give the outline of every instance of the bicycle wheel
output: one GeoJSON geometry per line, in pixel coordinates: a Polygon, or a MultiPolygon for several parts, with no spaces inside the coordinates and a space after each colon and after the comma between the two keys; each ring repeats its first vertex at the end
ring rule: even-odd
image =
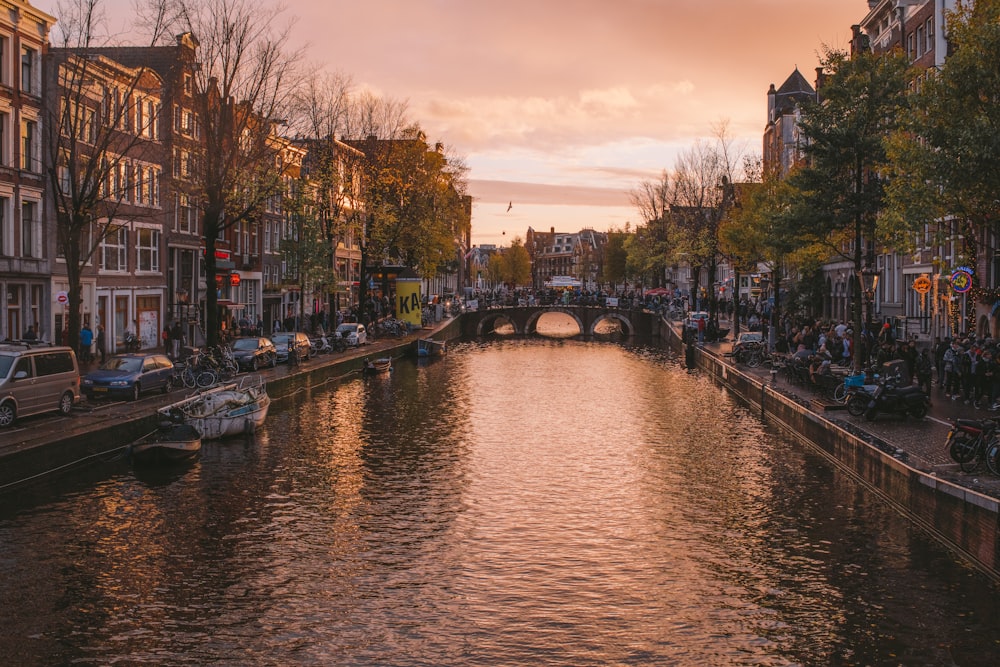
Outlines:
{"type": "Polygon", "coordinates": [[[196,375],[192,368],[188,367],[187,366],[181,376],[181,380],[183,384],[186,388],[193,388],[197,386],[196,375]]]}
{"type": "Polygon", "coordinates": [[[848,413],[853,416],[861,416],[867,409],[870,397],[862,393],[854,393],[847,398],[846,406],[848,413]]]}
{"type": "Polygon", "coordinates": [[[747,356],[746,365],[752,368],[760,366],[763,361],[763,356],[760,350],[751,350],[747,356]]]}
{"type": "Polygon", "coordinates": [[[975,458],[977,438],[971,438],[960,435],[951,439],[949,446],[949,456],[956,462],[961,464],[969,461],[975,458]]]}
{"type": "Polygon", "coordinates": [[[962,471],[967,473],[974,472],[980,465],[984,458],[983,451],[984,445],[981,440],[978,438],[973,441],[973,455],[967,460],[961,461],[959,464],[962,471]]]}
{"type": "Polygon", "coordinates": [[[214,371],[208,370],[204,370],[199,372],[196,378],[197,387],[202,388],[208,388],[218,383],[218,377],[214,371]]]}
{"type": "Polygon", "coordinates": [[[846,401],[848,397],[848,389],[845,383],[841,382],[840,384],[836,386],[833,392],[833,399],[838,402],[842,403],[846,401]]]}
{"type": "Polygon", "coordinates": [[[990,472],[995,475],[1000,475],[1000,442],[995,436],[986,444],[985,459],[986,465],[990,472]]]}

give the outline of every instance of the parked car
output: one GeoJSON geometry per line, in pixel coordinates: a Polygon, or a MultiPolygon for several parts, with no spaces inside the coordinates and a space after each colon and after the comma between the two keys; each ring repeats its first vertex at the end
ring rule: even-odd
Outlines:
{"type": "Polygon", "coordinates": [[[261,367],[266,366],[274,367],[277,362],[277,351],[273,342],[266,337],[248,337],[236,339],[231,346],[233,357],[239,366],[241,370],[256,371],[261,367]]]}
{"type": "Polygon", "coordinates": [[[344,340],[348,346],[359,346],[367,343],[367,334],[364,325],[359,323],[345,323],[338,326],[336,331],[336,335],[344,340]]]}
{"type": "Polygon", "coordinates": [[[81,389],[88,399],[116,396],[137,400],[142,392],[156,390],[167,393],[172,386],[173,364],[165,355],[153,353],[129,353],[111,356],[98,369],[86,374],[81,381],[81,389]]]}
{"type": "Polygon", "coordinates": [[[272,335],[271,339],[276,351],[276,358],[278,362],[287,362],[289,358],[289,348],[293,347],[298,360],[307,360],[310,355],[310,351],[311,347],[308,336],[302,332],[279,332],[272,335]]]}
{"type": "Polygon", "coordinates": [[[74,351],[68,347],[56,347],[40,344],[0,344],[0,427],[9,427],[20,417],[51,411],[57,411],[67,416],[80,397],[80,381],[78,365],[74,351]]]}
{"type": "Polygon", "coordinates": [[[756,331],[754,332],[741,332],[734,343],[733,350],[735,352],[740,349],[750,346],[758,346],[763,343],[763,336],[762,332],[756,331]]]}

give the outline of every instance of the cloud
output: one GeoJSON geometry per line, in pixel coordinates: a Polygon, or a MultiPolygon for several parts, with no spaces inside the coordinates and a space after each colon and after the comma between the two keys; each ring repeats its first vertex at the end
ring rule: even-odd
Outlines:
{"type": "Polygon", "coordinates": [[[483,179],[471,179],[469,183],[469,192],[478,203],[494,203],[504,205],[511,202],[518,206],[529,204],[552,205],[564,205],[610,207],[630,206],[628,191],[622,189],[534,183],[483,179]]]}

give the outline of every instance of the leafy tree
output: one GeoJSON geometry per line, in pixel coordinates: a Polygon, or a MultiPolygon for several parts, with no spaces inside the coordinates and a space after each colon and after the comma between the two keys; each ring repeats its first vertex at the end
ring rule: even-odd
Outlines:
{"type": "Polygon", "coordinates": [[[316,286],[333,279],[331,264],[331,248],[322,216],[323,211],[316,203],[321,200],[312,183],[300,173],[300,168],[289,169],[289,190],[283,198],[282,209],[286,217],[289,235],[281,240],[279,249],[285,262],[286,275],[296,278],[299,289],[299,322],[305,321],[306,295],[314,292],[316,286]]]}
{"type": "Polygon", "coordinates": [[[627,274],[627,265],[628,253],[626,247],[626,239],[632,235],[625,231],[612,229],[608,231],[604,254],[604,261],[602,273],[600,280],[611,285],[616,285],[625,282],[627,274]]]}
{"type": "MultiPolygon", "coordinates": [[[[856,276],[867,265],[873,265],[875,244],[886,237],[884,229],[877,228],[876,222],[885,198],[885,184],[879,173],[887,162],[886,144],[888,136],[896,129],[900,115],[907,106],[907,61],[902,53],[876,54],[863,50],[850,57],[844,52],[828,50],[822,60],[823,82],[819,91],[821,102],[805,107],[800,129],[807,141],[804,149],[808,164],[789,176],[789,182],[798,190],[791,215],[796,224],[794,233],[807,242],[824,245],[828,252],[851,262],[856,276]]],[[[855,367],[863,365],[861,340],[861,284],[856,279],[854,300],[855,367]]]]}
{"type": "Polygon", "coordinates": [[[531,278],[531,258],[520,237],[516,237],[509,248],[502,248],[490,256],[487,268],[487,277],[492,285],[502,285],[512,288],[530,284],[531,278]]]}
{"type": "MultiPolygon", "coordinates": [[[[893,136],[887,150],[892,162],[884,169],[888,177],[886,224],[906,231],[941,222],[947,216],[953,216],[967,242],[971,244],[1000,216],[1000,160],[1000,70],[995,66],[1000,60],[1000,0],[977,0],[974,4],[963,4],[947,16],[949,41],[954,50],[939,71],[926,78],[913,98],[913,105],[904,125],[893,136]]],[[[975,262],[975,246],[969,248],[969,262],[975,262]]]]}
{"type": "Polygon", "coordinates": [[[782,285],[794,268],[807,261],[811,250],[815,255],[816,247],[807,236],[798,233],[797,227],[799,222],[795,217],[793,203],[796,193],[788,181],[782,178],[779,166],[765,168],[762,162],[757,162],[744,171],[760,180],[734,185],[735,204],[720,228],[720,247],[736,269],[754,270],[762,263],[771,275],[774,300],[771,310],[772,326],[782,311],[781,295],[782,285]]]}

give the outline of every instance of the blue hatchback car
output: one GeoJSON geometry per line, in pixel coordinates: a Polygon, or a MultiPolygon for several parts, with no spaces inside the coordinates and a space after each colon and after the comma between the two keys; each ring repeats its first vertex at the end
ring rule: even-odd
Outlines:
{"type": "Polygon", "coordinates": [[[117,396],[137,400],[142,392],[158,389],[164,393],[168,392],[172,386],[173,364],[165,355],[152,353],[132,353],[112,356],[96,370],[86,374],[81,381],[81,392],[89,398],[117,396]]]}

